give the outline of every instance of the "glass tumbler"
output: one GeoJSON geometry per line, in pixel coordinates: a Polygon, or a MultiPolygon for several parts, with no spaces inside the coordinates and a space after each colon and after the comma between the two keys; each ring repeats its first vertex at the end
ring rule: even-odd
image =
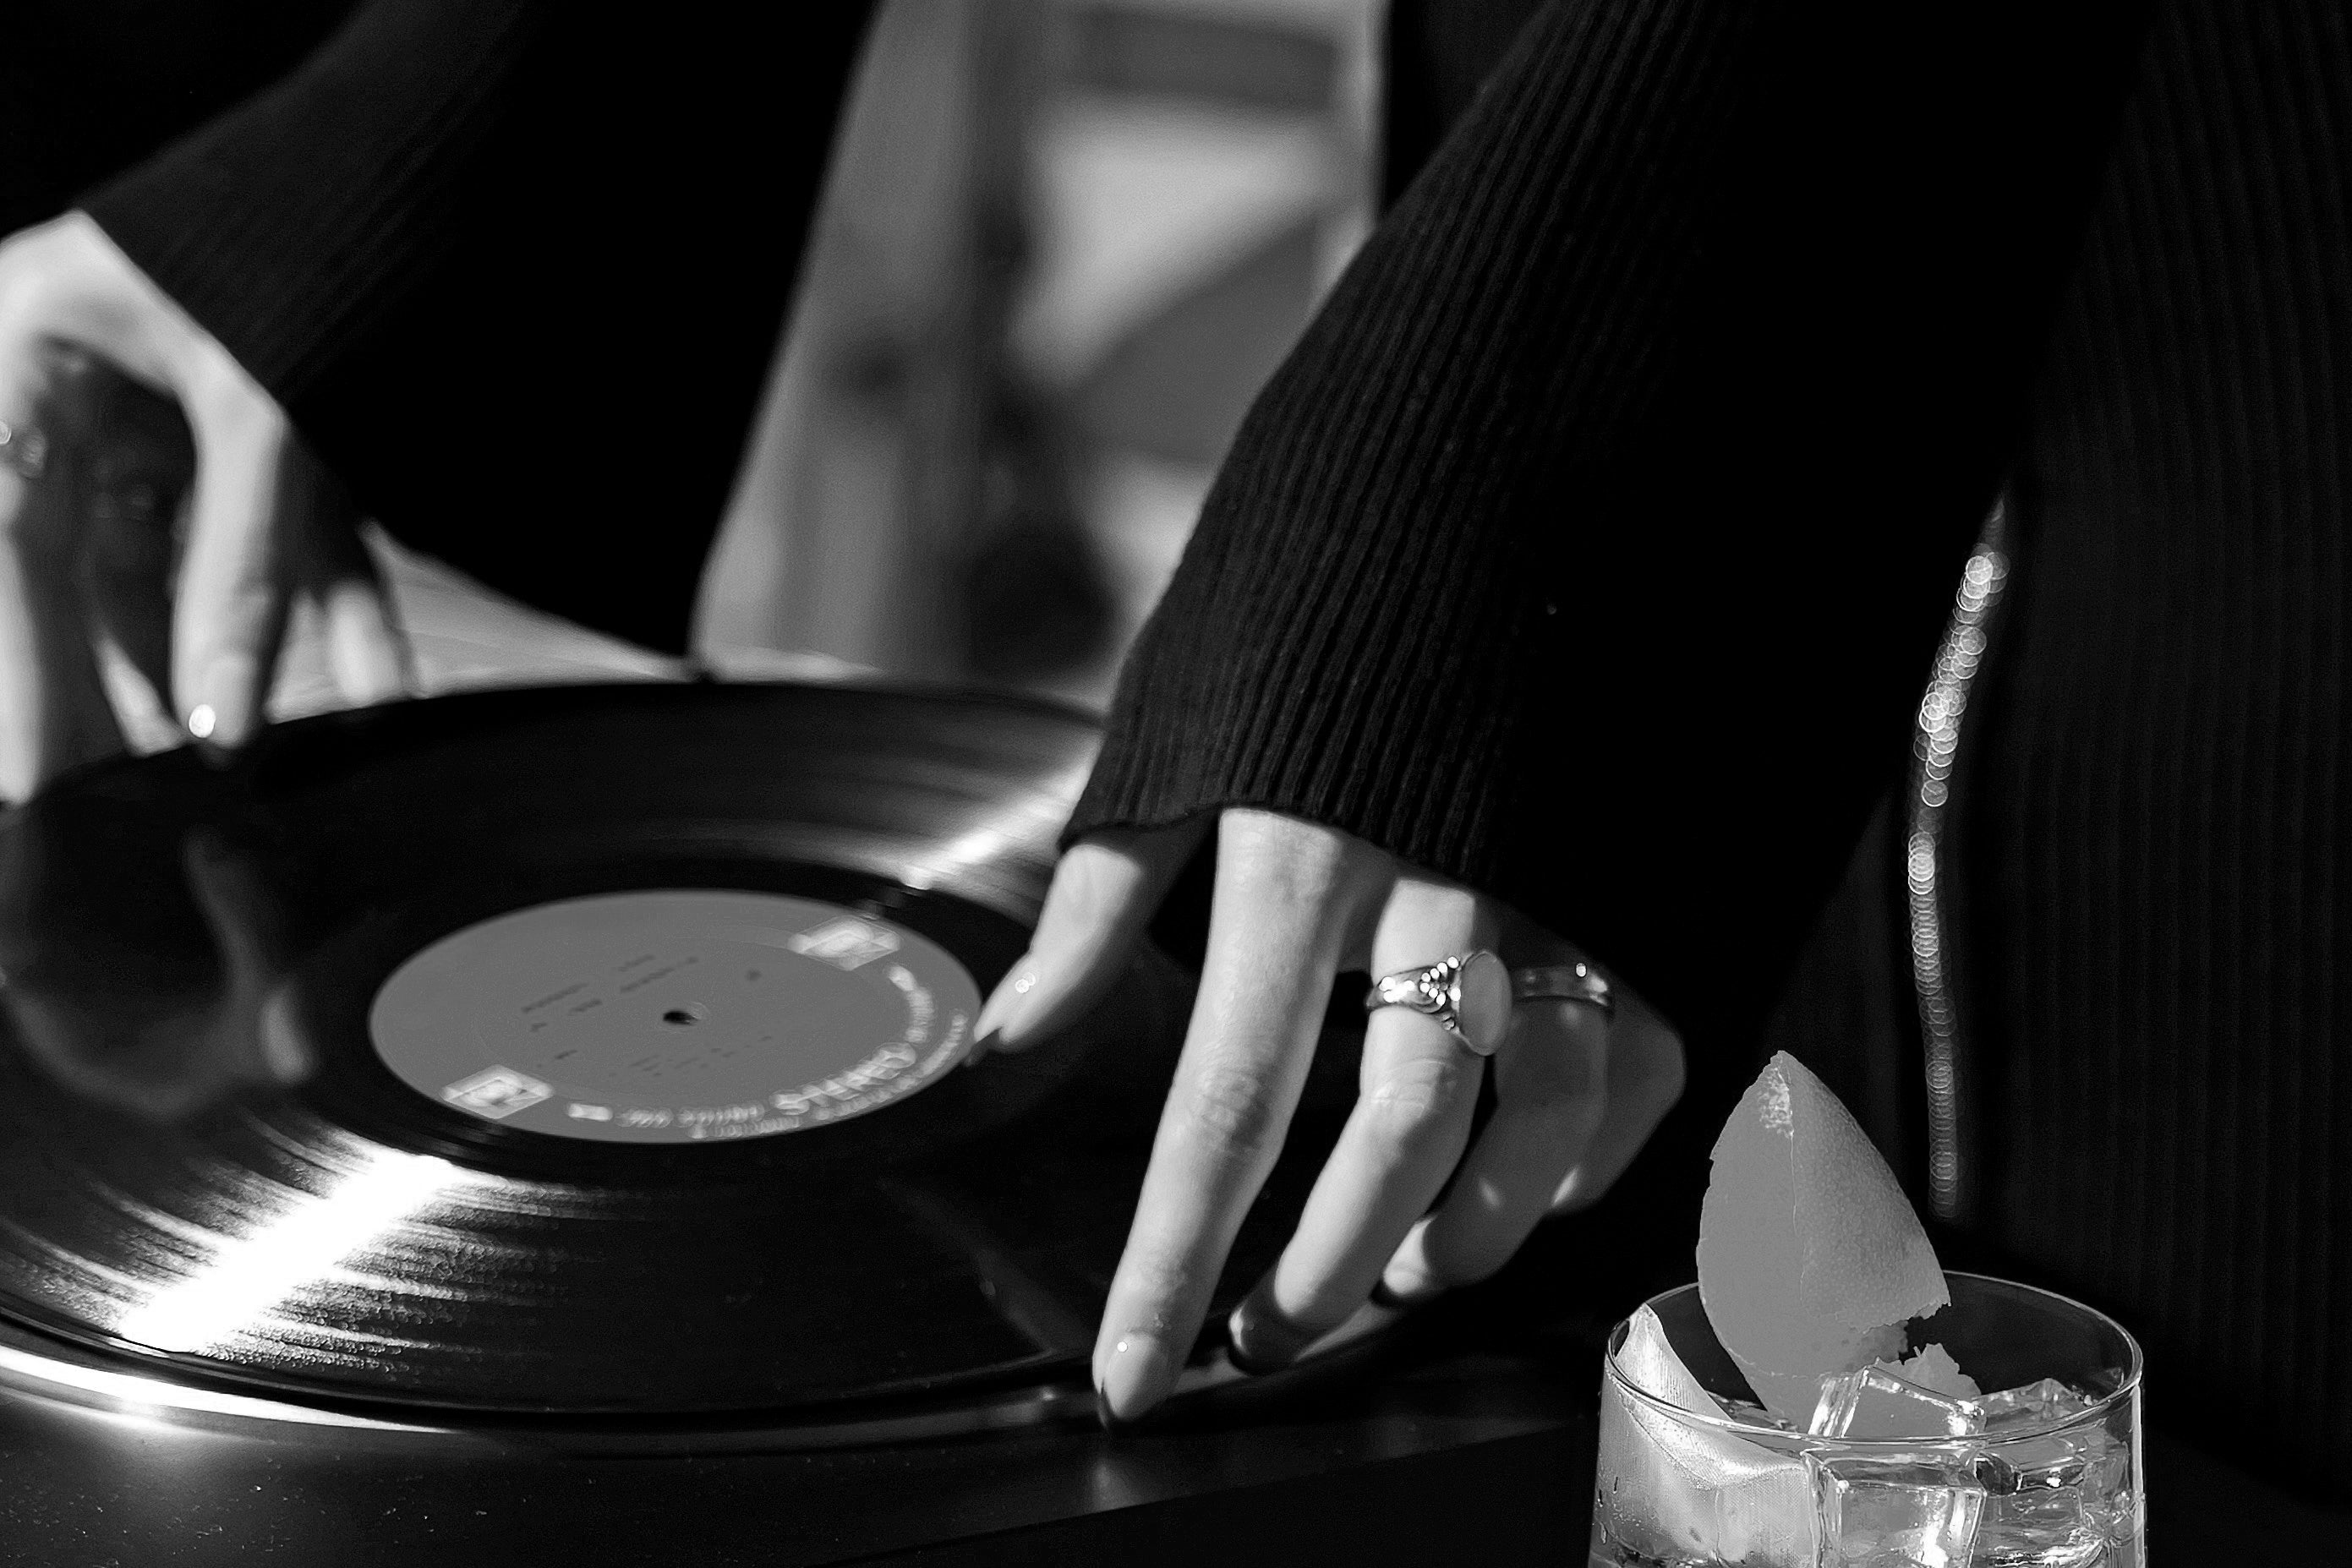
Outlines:
{"type": "Polygon", "coordinates": [[[1948,1273],[1949,1306],[1908,1326],[1912,1352],[1940,1343],[1985,1393],[1937,1409],[1948,1435],[1874,1438],[1820,1437],[1780,1424],[1748,1401],[1748,1386],[1712,1332],[1695,1284],[1650,1301],[1682,1363],[1724,1409],[1687,1412],[1634,1387],[1619,1364],[1630,1322],[1612,1331],[1604,1369],[1591,1565],[1608,1568],[2137,1568],[2144,1555],[2145,1515],[2140,1479],[2140,1348],[2113,1320],[2057,1294],[1983,1276],[1948,1273]]]}

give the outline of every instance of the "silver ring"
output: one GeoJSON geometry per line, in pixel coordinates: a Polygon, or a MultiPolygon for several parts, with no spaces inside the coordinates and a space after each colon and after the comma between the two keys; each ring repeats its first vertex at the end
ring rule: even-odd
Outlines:
{"type": "Polygon", "coordinates": [[[1612,985],[1586,962],[1523,967],[1513,972],[1512,980],[1515,1000],[1559,999],[1589,1004],[1599,1009],[1604,1018],[1613,1018],[1616,1008],[1612,985]]]}
{"type": "Polygon", "coordinates": [[[1451,956],[1427,967],[1393,973],[1376,979],[1364,997],[1367,1012],[1387,1006],[1403,1006],[1434,1019],[1470,1050],[1482,1056],[1491,1055],[1508,1032],[1512,979],[1507,968],[1495,953],[1482,949],[1465,955],[1451,956]]]}
{"type": "Polygon", "coordinates": [[[47,439],[37,429],[12,425],[0,420],[0,466],[5,466],[27,482],[39,481],[45,470],[48,453],[47,439]]]}

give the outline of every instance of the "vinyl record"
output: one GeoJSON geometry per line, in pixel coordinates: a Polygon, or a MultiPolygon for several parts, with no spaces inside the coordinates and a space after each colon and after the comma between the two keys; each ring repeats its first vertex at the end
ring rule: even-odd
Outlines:
{"type": "MultiPolygon", "coordinates": [[[[0,823],[0,1315],[134,1364],[311,1399],[543,1415],[842,1412],[1081,1377],[1189,1005],[1188,977],[1149,948],[1088,1022],[1036,1051],[965,1065],[977,1004],[1022,952],[1097,736],[1089,720],[1041,704],[848,687],[626,686],[445,698],[285,725],[227,767],[186,751],[89,769],[0,823]]],[[[1272,1261],[1351,1094],[1352,1063],[1327,1051],[1278,1173],[1237,1245],[1225,1301],[1272,1261]]]]}

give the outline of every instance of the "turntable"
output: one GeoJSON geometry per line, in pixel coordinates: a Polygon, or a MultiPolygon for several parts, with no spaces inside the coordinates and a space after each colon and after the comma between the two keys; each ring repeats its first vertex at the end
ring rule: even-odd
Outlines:
{"type": "MultiPolygon", "coordinates": [[[[1190,1000],[1186,971],[1151,948],[1086,1024],[1033,1052],[971,1061],[979,1000],[1021,953],[1097,737],[1089,720],[1034,702],[843,686],[630,685],[455,696],[284,724],[228,765],[184,750],[91,768],[0,821],[0,1558],[33,1563],[1037,1561],[1575,1560],[1588,1499],[1592,1324],[1473,1303],[1366,1330],[1275,1377],[1244,1379],[1207,1343],[1161,1420],[1111,1439],[1095,1425],[1087,1360],[1190,1000]]],[[[1351,1042],[1328,1039],[1281,1162],[1235,1247],[1218,1314],[1276,1256],[1353,1095],[1351,1042]]]]}

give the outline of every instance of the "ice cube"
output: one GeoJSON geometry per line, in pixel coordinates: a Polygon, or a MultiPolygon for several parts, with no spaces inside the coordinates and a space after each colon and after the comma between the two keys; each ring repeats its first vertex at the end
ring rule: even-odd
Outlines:
{"type": "Polygon", "coordinates": [[[1667,1337],[1662,1322],[1653,1309],[1644,1303],[1628,1320],[1625,1336],[1613,1356],[1620,1375],[1643,1392],[1677,1408],[1709,1416],[1721,1415],[1721,1407],[1691,1374],[1667,1337]]]}
{"type": "Polygon", "coordinates": [[[2095,1402],[2092,1397],[2054,1378],[2044,1378],[2032,1384],[1986,1395],[1979,1401],[1989,1431],[2066,1418],[2088,1410],[2095,1402]]]}
{"type": "Polygon", "coordinates": [[[2099,1427],[2005,1442],[1979,1457],[1975,1469],[1988,1494],[1978,1542],[1977,1568],[2087,1568],[2105,1563],[2137,1533],[2137,1514],[2126,1451],[2099,1427]]]}
{"type": "Polygon", "coordinates": [[[1881,1364],[1823,1380],[1822,1394],[1808,1429],[1812,1436],[1853,1439],[1958,1437],[1971,1435],[1983,1429],[1983,1418],[1973,1401],[1952,1398],[1921,1386],[1881,1364]]]}
{"type": "Polygon", "coordinates": [[[2053,1490],[2079,1485],[2086,1468],[2086,1456],[2079,1445],[2060,1434],[2009,1442],[1980,1456],[1977,1470],[1989,1491],[2000,1495],[2053,1490]]]}
{"type": "Polygon", "coordinates": [[[1959,1368],[1956,1361],[1940,1343],[1932,1343],[1892,1369],[1916,1385],[1954,1399],[1975,1399],[1981,1396],[1981,1388],[1959,1368]]]}
{"type": "Polygon", "coordinates": [[[1815,1507],[1808,1465],[1799,1457],[1779,1453],[1704,1422],[1681,1420],[1611,1381],[1605,1385],[1601,1427],[1597,1533],[1606,1543],[1650,1561],[1737,1563],[1747,1568],[1812,1568],[1816,1558],[1815,1507]]]}
{"type": "Polygon", "coordinates": [[[1945,1463],[1922,1456],[1871,1456],[1814,1453],[1807,1456],[1820,1517],[1819,1568],[1970,1568],[1987,1495],[1971,1465],[1958,1456],[1945,1463]]]}

